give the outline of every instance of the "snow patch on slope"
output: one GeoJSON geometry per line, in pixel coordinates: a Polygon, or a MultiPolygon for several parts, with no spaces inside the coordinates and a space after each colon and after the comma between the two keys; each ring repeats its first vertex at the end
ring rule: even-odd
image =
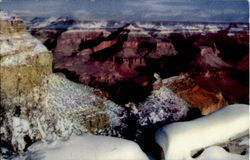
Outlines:
{"type": "Polygon", "coordinates": [[[155,124],[158,122],[163,122],[167,120],[177,121],[186,116],[188,109],[188,104],[186,103],[182,100],[170,90],[169,89],[165,87],[161,87],[160,89],[153,92],[144,103],[139,104],[139,105],[135,110],[135,108],[131,111],[139,117],[138,123],[144,126],[151,124],[155,124]]]}

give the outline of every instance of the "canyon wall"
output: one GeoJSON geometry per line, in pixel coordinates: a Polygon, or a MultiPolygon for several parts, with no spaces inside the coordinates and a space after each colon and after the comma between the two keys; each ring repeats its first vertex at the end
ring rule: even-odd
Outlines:
{"type": "Polygon", "coordinates": [[[53,68],[54,72],[62,72],[66,74],[69,79],[100,89],[107,92],[107,96],[116,102],[123,104],[130,101],[135,102],[143,101],[152,91],[152,85],[155,80],[153,76],[155,72],[163,79],[185,73],[196,82],[199,87],[217,95],[220,94],[230,103],[249,103],[248,86],[249,56],[248,43],[249,39],[248,34],[248,24],[186,23],[152,23],[134,22],[128,23],[116,22],[83,22],[70,19],[61,18],[47,24],[38,20],[29,28],[32,34],[43,42],[53,53],[53,68]]]}
{"type": "Polygon", "coordinates": [[[248,44],[248,25],[244,24],[212,24],[201,24],[203,25],[174,23],[160,24],[156,23],[90,22],[82,22],[70,19],[58,19],[47,24],[37,19],[31,21],[26,31],[24,22],[16,16],[0,11],[0,42],[1,102],[0,110],[1,114],[0,125],[1,145],[17,153],[23,153],[29,145],[39,140],[53,141],[60,137],[67,138],[73,134],[90,133],[100,135],[116,136],[138,141],[143,146],[152,146],[144,143],[144,139],[149,139],[161,125],[176,121],[193,119],[201,115],[206,115],[230,103],[249,103],[248,86],[249,57],[248,44]]]}

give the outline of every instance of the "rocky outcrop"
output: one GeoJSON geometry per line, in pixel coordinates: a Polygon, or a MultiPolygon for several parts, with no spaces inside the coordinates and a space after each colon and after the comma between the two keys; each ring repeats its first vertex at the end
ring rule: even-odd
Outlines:
{"type": "MultiPolygon", "coordinates": [[[[122,122],[124,109],[110,101],[99,97],[95,94],[102,95],[100,91],[69,81],[63,76],[56,75],[52,73],[52,55],[42,43],[26,32],[22,32],[14,28],[18,26],[19,19],[14,18],[5,13],[3,19],[1,16],[1,22],[6,21],[10,24],[13,32],[6,32],[0,35],[1,57],[0,61],[1,85],[1,103],[0,108],[1,112],[0,123],[1,147],[6,147],[17,153],[23,153],[30,144],[38,140],[54,140],[58,137],[62,137],[66,138],[73,134],[80,134],[86,132],[96,134],[112,135],[117,137],[121,136],[119,132],[122,128],[122,122]],[[18,19],[18,23],[14,21],[18,19]]],[[[23,23],[20,19],[20,24],[23,23]]]]}
{"type": "Polygon", "coordinates": [[[125,105],[126,107],[129,111],[129,116],[127,120],[128,127],[125,134],[126,138],[133,139],[137,140],[146,137],[143,137],[145,133],[148,134],[149,132],[147,131],[143,133],[145,129],[151,129],[150,133],[151,131],[152,133],[153,128],[168,123],[181,120],[187,117],[188,112],[190,107],[186,102],[181,99],[175,94],[164,86],[162,86],[159,90],[153,91],[149,97],[143,102],[139,103],[140,104],[129,103],[125,105]]]}
{"type": "Polygon", "coordinates": [[[95,91],[90,87],[75,83],[68,80],[64,77],[58,76],[60,75],[50,74],[44,81],[44,87],[46,90],[46,96],[44,100],[46,111],[46,115],[49,117],[46,121],[47,128],[44,128],[44,132],[49,134],[54,133],[58,136],[63,137],[67,137],[73,134],[77,134],[88,133],[114,136],[118,137],[122,137],[121,133],[118,131],[122,131],[122,125],[125,129],[126,125],[127,124],[123,124],[123,121],[126,117],[124,109],[110,101],[99,97],[95,95],[95,91]]]}
{"type": "Polygon", "coordinates": [[[26,27],[23,21],[15,15],[13,14],[9,14],[5,12],[1,11],[0,12],[0,33],[3,34],[21,33],[27,32],[26,31],[26,27]]]}
{"type": "Polygon", "coordinates": [[[31,133],[29,129],[29,120],[30,114],[34,114],[36,112],[30,113],[34,109],[38,112],[43,109],[40,102],[43,97],[42,92],[44,91],[41,87],[42,81],[47,75],[52,73],[52,58],[51,54],[43,44],[25,31],[25,26],[22,20],[14,16],[9,15],[6,13],[1,12],[0,21],[1,21],[0,50],[1,59],[0,60],[0,71],[1,75],[0,79],[1,93],[1,117],[0,121],[1,127],[1,145],[8,147],[16,151],[20,151],[25,148],[25,144],[39,137],[34,135],[35,133],[31,133]],[[29,135],[33,134],[33,137],[29,135]]]}
{"type": "Polygon", "coordinates": [[[182,74],[184,75],[176,76],[167,79],[163,79],[160,83],[160,85],[166,86],[168,88],[178,95],[190,105],[190,107],[199,109],[202,115],[206,115],[217,110],[222,107],[223,107],[228,104],[228,103],[220,92],[212,92],[205,89],[201,87],[200,86],[196,81],[187,74],[182,74]]]}

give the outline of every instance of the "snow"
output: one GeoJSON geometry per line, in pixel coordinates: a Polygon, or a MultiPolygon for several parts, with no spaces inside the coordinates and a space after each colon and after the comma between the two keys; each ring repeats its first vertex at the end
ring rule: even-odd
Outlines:
{"type": "Polygon", "coordinates": [[[47,19],[46,20],[41,22],[41,23],[34,24],[34,27],[41,28],[45,27],[51,24],[52,23],[57,21],[57,18],[53,17],[51,17],[47,19]]]}
{"type": "MultiPolygon", "coordinates": [[[[20,20],[20,18],[16,16],[16,14],[5,11],[1,11],[0,9],[0,20],[6,21],[4,20],[13,21],[20,20]]],[[[0,0],[0,4],[1,2],[1,0],[0,0]]]]}
{"type": "Polygon", "coordinates": [[[106,28],[107,24],[107,22],[105,21],[101,21],[99,22],[82,22],[75,24],[70,27],[69,28],[69,29],[73,29],[77,28],[78,30],[78,28],[85,29],[91,29],[102,28],[106,28]]]}
{"type": "Polygon", "coordinates": [[[230,28],[230,32],[236,32],[243,31],[243,28],[237,28],[233,27],[235,28],[230,28]]]}
{"type": "Polygon", "coordinates": [[[235,33],[228,33],[227,35],[230,37],[231,36],[235,36],[235,33]]]}
{"type": "Polygon", "coordinates": [[[144,23],[136,22],[136,25],[142,28],[149,29],[150,29],[157,27],[153,24],[148,23],[144,23]]]}
{"type": "Polygon", "coordinates": [[[23,33],[25,34],[14,35],[8,36],[10,35],[3,35],[0,39],[0,55],[3,56],[4,56],[1,61],[1,66],[5,66],[18,65],[26,64],[26,60],[28,56],[34,56],[38,54],[41,54],[45,52],[48,52],[47,48],[38,40],[33,37],[29,34],[27,33],[23,33]]]}
{"type": "Polygon", "coordinates": [[[249,137],[247,138],[246,136],[239,144],[240,146],[247,145],[249,146],[249,137]]]}
{"type": "Polygon", "coordinates": [[[26,57],[29,57],[27,56],[34,54],[31,52],[24,52],[11,56],[4,57],[2,63],[1,61],[1,66],[5,66],[8,67],[6,66],[22,65],[26,64],[26,57]]]}
{"type": "Polygon", "coordinates": [[[209,32],[214,33],[218,32],[220,29],[219,30],[218,26],[214,25],[207,25],[206,28],[207,28],[209,32]]]}
{"type": "Polygon", "coordinates": [[[50,118],[53,122],[57,134],[64,137],[70,136],[72,134],[80,134],[89,131],[86,123],[90,120],[99,120],[105,124],[105,126],[97,126],[93,125],[91,128],[92,132],[100,134],[101,131],[103,135],[107,131],[113,130],[115,126],[120,126],[124,123],[122,121],[124,117],[123,113],[124,109],[111,101],[102,99],[94,94],[94,90],[87,86],[75,83],[70,81],[65,78],[55,74],[51,74],[44,81],[45,84],[48,81],[47,87],[46,85],[47,90],[46,103],[48,114],[50,118]],[[104,116],[108,119],[104,119],[103,117],[97,118],[100,116],[104,116]]]}
{"type": "Polygon", "coordinates": [[[155,124],[158,122],[171,121],[175,121],[179,120],[187,115],[189,105],[186,103],[172,92],[172,91],[165,87],[161,87],[159,90],[153,91],[151,95],[147,98],[145,102],[140,103],[137,108],[135,107],[131,107],[132,111],[131,111],[137,118],[138,116],[138,123],[142,126],[146,126],[151,124],[155,124]]]}
{"type": "Polygon", "coordinates": [[[29,147],[25,155],[16,159],[29,159],[52,160],[58,159],[62,160],[71,160],[75,159],[88,160],[142,160],[148,160],[148,159],[145,153],[143,153],[139,146],[135,143],[131,141],[112,137],[104,136],[84,135],[79,136],[71,136],[70,139],[66,140],[61,139],[51,143],[44,143],[38,142],[29,147]]]}
{"type": "Polygon", "coordinates": [[[140,30],[140,28],[135,27],[135,26],[131,24],[125,28],[128,28],[126,29],[133,30],[140,30]]]}
{"type": "Polygon", "coordinates": [[[226,106],[221,109],[214,112],[204,117],[199,118],[188,122],[179,122],[170,124],[163,127],[158,130],[155,136],[156,142],[161,146],[163,150],[165,155],[165,159],[179,159],[177,160],[186,159],[191,159],[191,152],[203,148],[216,144],[226,142],[231,138],[235,137],[240,136],[247,133],[249,129],[249,106],[242,104],[236,104],[232,105],[226,106]]]}
{"type": "Polygon", "coordinates": [[[12,140],[12,144],[14,145],[18,145],[18,148],[25,148],[26,141],[25,143],[24,139],[24,136],[27,135],[31,136],[31,131],[30,124],[27,120],[19,118],[20,117],[13,117],[12,120],[13,125],[12,140]]]}
{"type": "Polygon", "coordinates": [[[11,46],[7,41],[0,41],[0,54],[1,56],[7,52],[7,53],[15,51],[14,50],[13,46],[12,48],[11,46]]]}
{"type": "Polygon", "coordinates": [[[198,158],[195,159],[200,160],[248,160],[248,155],[241,155],[230,153],[226,151],[221,147],[215,146],[211,147],[210,147],[205,150],[198,158]]]}
{"type": "MultiPolygon", "coordinates": [[[[11,17],[10,16],[7,12],[0,11],[0,20],[7,20],[11,17]]],[[[1,1],[0,0],[0,2],[1,2],[1,1]]]]}

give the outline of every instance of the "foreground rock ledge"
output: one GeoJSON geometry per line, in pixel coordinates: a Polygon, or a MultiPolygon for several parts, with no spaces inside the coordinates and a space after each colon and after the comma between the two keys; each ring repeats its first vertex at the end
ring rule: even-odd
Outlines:
{"type": "Polygon", "coordinates": [[[24,156],[16,159],[37,159],[46,160],[59,159],[63,160],[70,159],[80,159],[89,160],[93,159],[98,160],[149,160],[145,153],[144,153],[136,143],[131,141],[112,137],[104,136],[84,135],[79,136],[71,136],[69,140],[58,140],[52,143],[44,143],[38,142],[32,145],[24,156]]]}
{"type": "MultiPolygon", "coordinates": [[[[232,139],[246,135],[248,135],[249,125],[249,106],[242,104],[236,104],[232,105],[226,106],[225,107],[204,117],[200,118],[187,122],[179,122],[171,124],[161,128],[156,134],[155,138],[157,143],[161,146],[164,152],[165,160],[172,159],[192,159],[192,151],[197,151],[204,148],[214,145],[232,140],[232,139]]],[[[246,160],[248,155],[240,157],[246,160]]],[[[203,156],[207,155],[205,152],[203,156]]]]}

